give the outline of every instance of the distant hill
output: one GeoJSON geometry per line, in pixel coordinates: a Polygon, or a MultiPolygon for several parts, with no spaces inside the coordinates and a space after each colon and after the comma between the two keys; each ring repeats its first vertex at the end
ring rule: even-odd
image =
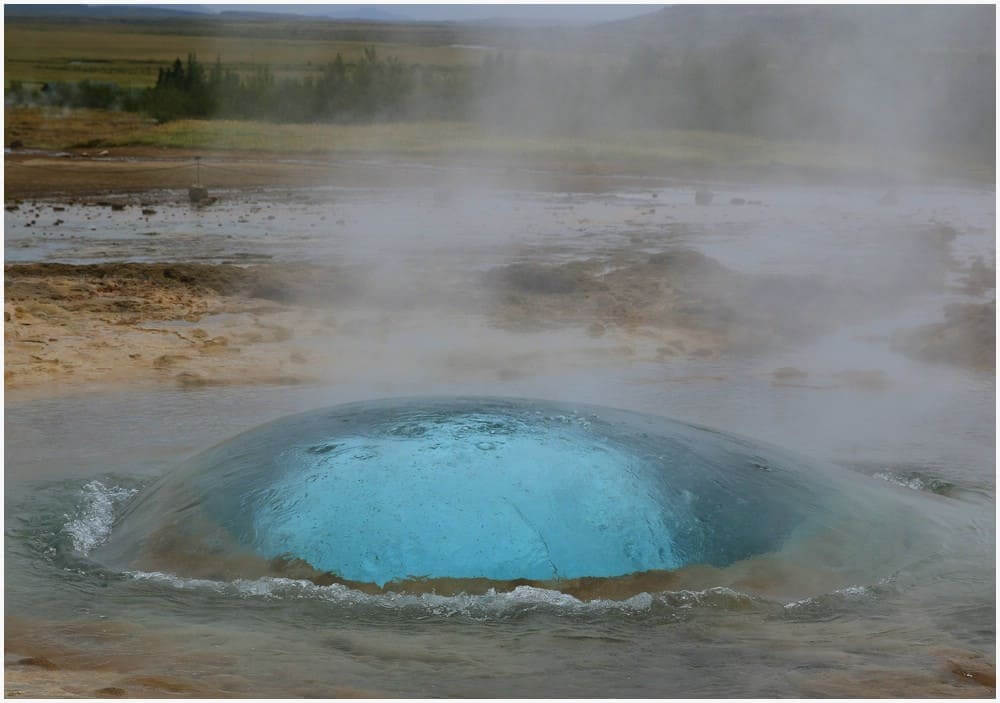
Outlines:
{"type": "Polygon", "coordinates": [[[808,47],[854,41],[874,42],[885,46],[904,45],[912,49],[956,49],[993,52],[995,48],[995,5],[679,5],[665,7],[655,12],[636,18],[604,23],[590,30],[594,37],[627,37],[655,45],[679,47],[712,47],[745,37],[763,45],[776,44],[808,47]]]}
{"type": "Polygon", "coordinates": [[[23,5],[5,4],[4,9],[4,18],[27,18],[52,19],[73,18],[119,20],[189,19],[203,18],[207,16],[204,11],[193,9],[179,9],[151,6],[132,6],[122,5],[108,6],[55,4],[49,5],[23,5]]]}
{"type": "Polygon", "coordinates": [[[76,18],[98,20],[133,20],[184,19],[234,21],[285,20],[314,21],[318,19],[324,20],[403,23],[414,21],[403,15],[387,11],[376,5],[345,5],[329,6],[322,11],[305,14],[272,10],[261,11],[248,9],[224,10],[217,12],[198,6],[182,6],[168,7],[149,5],[128,5],[108,6],[63,4],[59,5],[5,5],[4,14],[6,18],[64,19],[76,18]]]}
{"type": "Polygon", "coordinates": [[[376,5],[338,6],[323,12],[322,16],[331,19],[349,21],[382,22],[405,23],[416,21],[412,18],[396,12],[388,11],[376,5]]]}

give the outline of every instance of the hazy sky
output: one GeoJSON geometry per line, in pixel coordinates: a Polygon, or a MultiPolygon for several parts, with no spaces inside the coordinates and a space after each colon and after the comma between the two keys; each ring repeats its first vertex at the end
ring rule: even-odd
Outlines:
{"type": "Polygon", "coordinates": [[[369,16],[372,9],[376,9],[380,14],[395,16],[406,19],[429,21],[463,21],[489,19],[530,20],[545,23],[584,23],[610,21],[630,17],[657,10],[661,5],[540,5],[486,4],[446,5],[441,4],[373,5],[347,4],[340,5],[318,4],[239,4],[205,4],[198,7],[211,11],[232,10],[249,10],[269,12],[287,12],[299,14],[342,16],[361,10],[359,16],[369,16]]]}

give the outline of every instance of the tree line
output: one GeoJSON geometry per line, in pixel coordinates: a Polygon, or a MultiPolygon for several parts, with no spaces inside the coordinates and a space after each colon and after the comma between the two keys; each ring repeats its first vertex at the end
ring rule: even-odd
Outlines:
{"type": "Polygon", "coordinates": [[[281,122],[362,122],[436,118],[459,119],[466,115],[462,110],[470,93],[468,76],[460,69],[405,64],[393,57],[383,58],[369,46],[356,61],[348,62],[339,54],[313,76],[277,78],[269,66],[259,65],[242,72],[223,66],[220,58],[208,66],[191,53],[184,62],[179,57],[170,65],[159,69],[155,86],[143,89],[123,87],[111,82],[81,81],[77,83],[50,82],[30,91],[21,81],[11,81],[5,96],[7,104],[112,109],[142,112],[162,122],[185,118],[259,119],[281,122]]]}

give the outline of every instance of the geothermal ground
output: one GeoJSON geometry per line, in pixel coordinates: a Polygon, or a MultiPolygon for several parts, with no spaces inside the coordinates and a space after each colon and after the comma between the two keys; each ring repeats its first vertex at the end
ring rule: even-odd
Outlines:
{"type": "MultiPolygon", "coordinates": [[[[993,194],[958,188],[872,188],[765,185],[387,162],[302,168],[246,162],[210,185],[214,202],[193,207],[182,184],[158,180],[141,169],[165,165],[146,154],[120,153],[97,159],[21,155],[28,167],[8,166],[5,230],[5,386],[8,404],[8,481],[62,477],[129,464],[153,437],[162,450],[144,471],[151,474],[179,458],[282,413],[330,404],[328,395],[369,396],[460,391],[579,400],[663,414],[758,437],[840,462],[901,489],[927,490],[950,500],[992,500],[994,481],[987,461],[994,376],[993,194]],[[696,203],[697,191],[712,192],[710,205],[696,203]],[[69,419],[48,432],[53,414],[69,419]],[[145,409],[132,419],[130,401],[145,409]]],[[[158,640],[123,614],[92,625],[29,617],[22,612],[7,615],[7,695],[236,695],[260,689],[230,654],[180,656],[177,632],[158,640]],[[169,668],[114,651],[119,641],[141,647],[169,668]],[[170,675],[180,664],[212,675],[170,675]]],[[[916,648],[915,660],[845,673],[831,667],[795,680],[787,690],[812,695],[904,695],[981,696],[993,689],[993,651],[970,636],[978,610],[949,612],[947,637],[931,629],[934,646],[916,648]]],[[[439,688],[388,679],[370,687],[361,673],[338,683],[282,685],[284,695],[494,691],[487,684],[439,688]]],[[[850,611],[838,636],[868,647],[867,611],[850,611]]],[[[753,601],[738,599],[722,608],[761,617],[753,601]]],[[[380,645],[345,634],[337,651],[380,645]]],[[[767,577],[749,570],[731,582],[750,588],[767,577]]],[[[580,598],[621,596],[573,583],[580,598]]],[[[804,644],[784,631],[774,637],[798,653],[804,644]]],[[[891,645],[911,656],[911,641],[904,637],[891,645]]],[[[609,693],[650,693],[621,684],[609,693]]],[[[841,657],[842,639],[823,656],[841,657]]],[[[622,593],[653,589],[639,582],[622,593]]]]}

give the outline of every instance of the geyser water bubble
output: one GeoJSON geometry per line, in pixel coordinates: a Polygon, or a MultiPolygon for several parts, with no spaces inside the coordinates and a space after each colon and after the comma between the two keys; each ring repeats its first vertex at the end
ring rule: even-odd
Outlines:
{"type": "Polygon", "coordinates": [[[739,438],[656,417],[602,408],[494,398],[433,398],[356,403],[288,417],[243,434],[201,454],[148,489],[129,506],[98,558],[116,566],[222,578],[271,574],[276,564],[315,579],[319,576],[379,586],[422,579],[483,579],[500,582],[522,579],[556,584],[567,580],[675,570],[692,565],[726,566],[758,556],[781,553],[805,541],[829,550],[831,540],[841,545],[823,559],[829,565],[851,566],[849,530],[890,532],[874,524],[889,518],[886,511],[865,501],[866,490],[837,481],[830,470],[739,438]]]}

